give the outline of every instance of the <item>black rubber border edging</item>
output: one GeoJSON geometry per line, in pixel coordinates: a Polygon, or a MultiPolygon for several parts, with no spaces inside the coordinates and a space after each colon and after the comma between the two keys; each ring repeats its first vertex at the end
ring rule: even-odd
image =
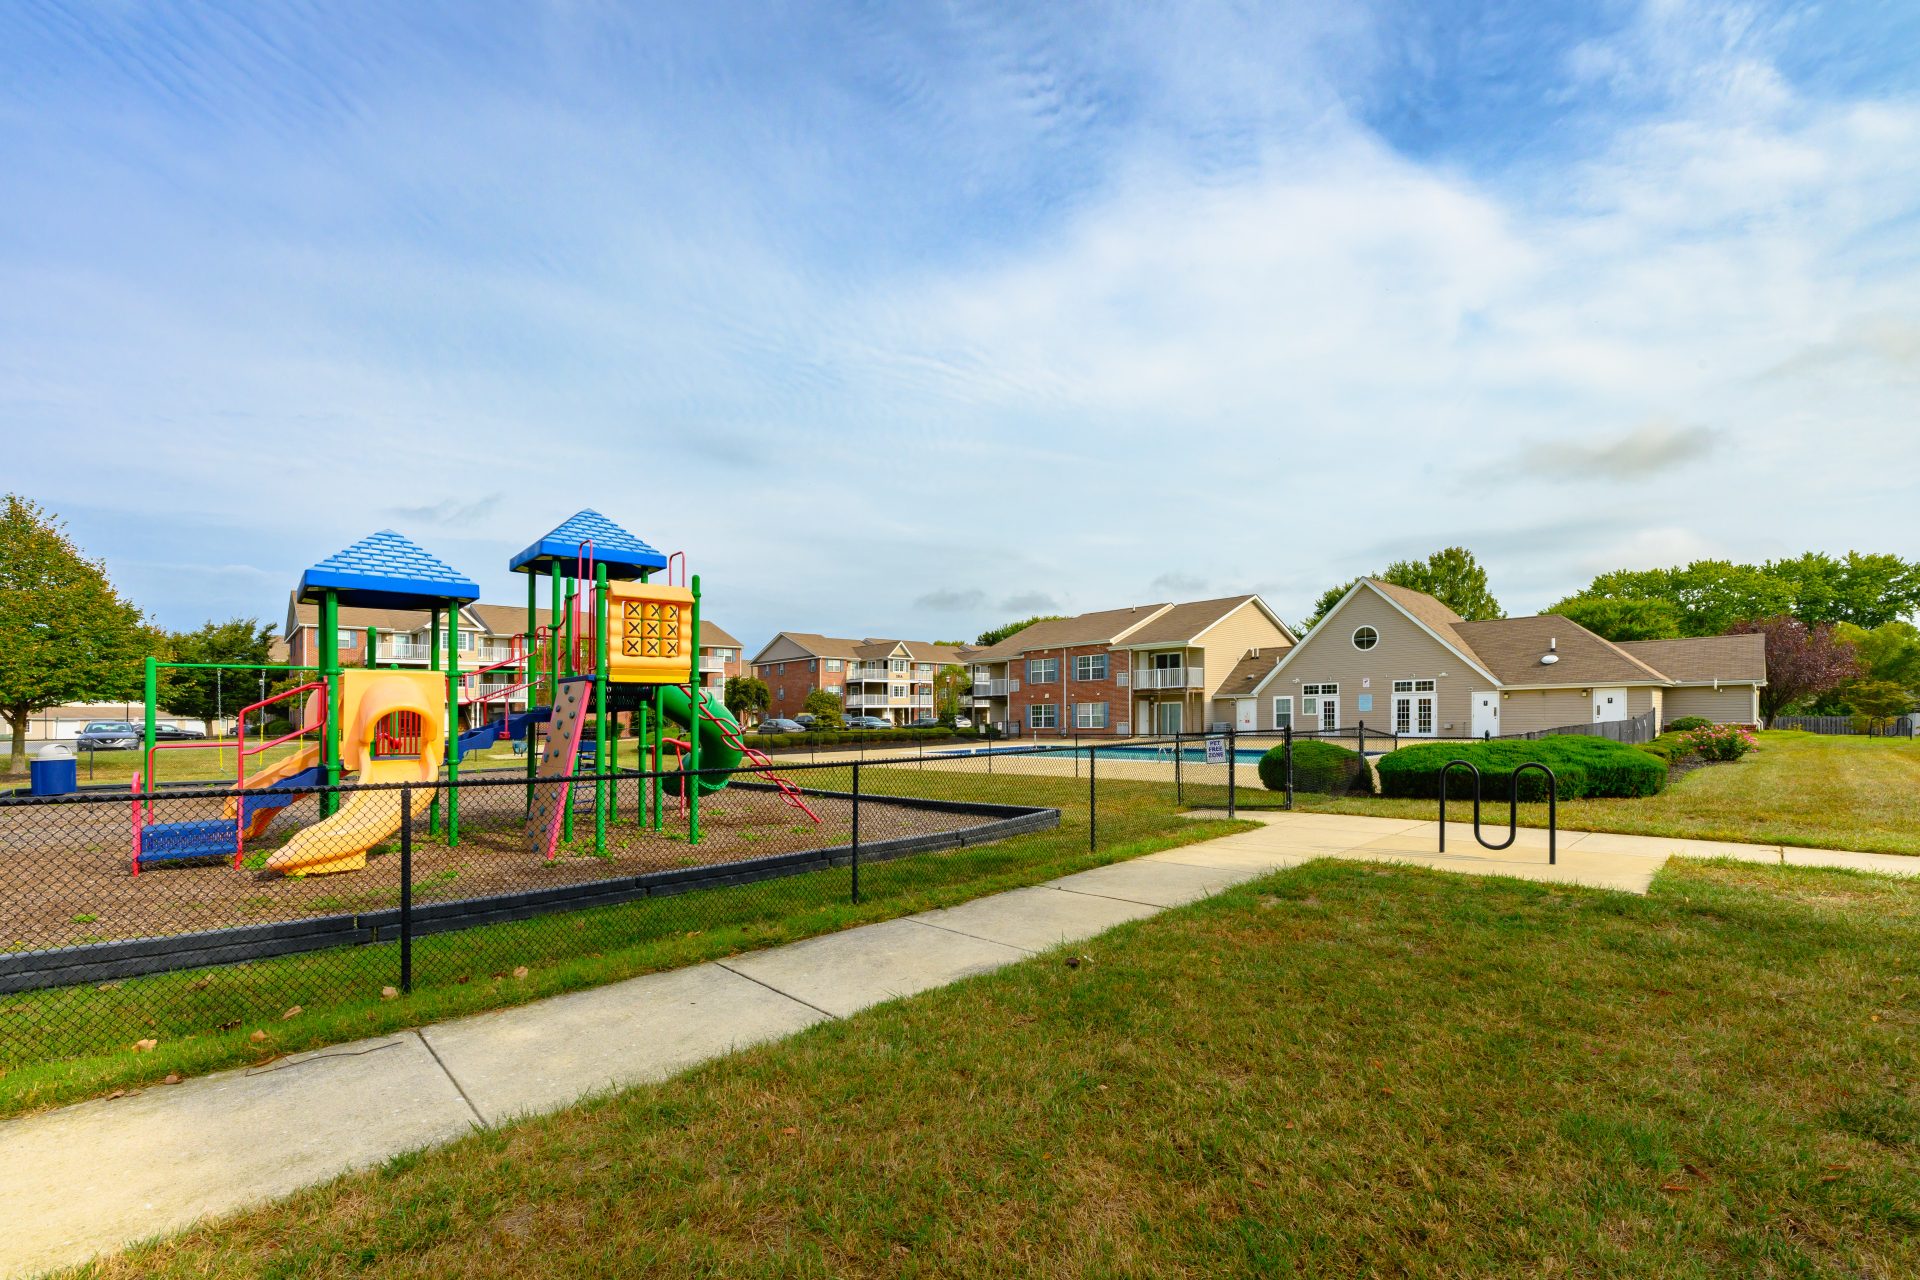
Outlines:
{"type": "MultiPolygon", "coordinates": [[[[174,935],[0,954],[0,994],[10,994],[165,973],[335,948],[398,941],[399,908],[174,935]]],[[[678,868],[620,878],[415,906],[412,925],[417,936],[777,878],[852,864],[852,846],[840,845],[709,866],[678,868]]],[[[966,829],[861,842],[861,863],[885,861],[913,854],[974,846],[1059,826],[1059,809],[863,794],[862,801],[933,811],[976,814],[993,820],[966,829]]],[[[851,798],[849,793],[810,791],[808,797],[851,798]]],[[[737,783],[743,789],[773,789],[769,784],[737,783]]]]}

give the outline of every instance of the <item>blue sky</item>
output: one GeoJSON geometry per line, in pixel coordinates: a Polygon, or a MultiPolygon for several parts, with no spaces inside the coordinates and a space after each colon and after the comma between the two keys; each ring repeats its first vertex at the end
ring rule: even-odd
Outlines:
{"type": "Polygon", "coordinates": [[[1329,583],[1453,542],[1475,549],[1510,611],[1538,609],[1606,568],[1856,547],[1920,556],[1920,5],[1482,4],[1072,6],[53,4],[0,5],[0,421],[10,441],[0,482],[57,509],[137,601],[170,626],[242,612],[277,618],[299,569],[377,527],[398,527],[511,601],[506,557],[580,506],[595,506],[663,548],[688,550],[718,618],[752,645],[779,628],[960,638],[1015,615],[1256,589],[1293,618],[1329,583]]]}

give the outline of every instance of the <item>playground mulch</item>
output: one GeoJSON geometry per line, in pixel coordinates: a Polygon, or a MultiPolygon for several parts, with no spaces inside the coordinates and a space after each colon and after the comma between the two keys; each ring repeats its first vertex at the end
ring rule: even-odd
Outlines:
{"type": "MultiPolygon", "coordinates": [[[[129,802],[0,808],[0,949],[24,950],[173,934],[382,909],[399,904],[401,885],[397,840],[371,850],[364,871],[290,879],[261,869],[266,855],[320,816],[311,796],[289,805],[264,838],[249,842],[241,868],[224,861],[158,864],[132,876],[129,802]]],[[[524,832],[525,792],[518,787],[480,788],[461,794],[458,845],[451,847],[417,818],[413,855],[415,902],[469,898],[626,877],[680,867],[710,866],[847,843],[851,836],[852,802],[831,796],[808,796],[817,824],[770,791],[730,788],[700,801],[701,840],[691,845],[676,800],[665,796],[658,829],[639,821],[637,789],[620,787],[603,857],[593,854],[593,814],[576,812],[572,840],[550,861],[529,845],[524,832]]],[[[860,808],[861,835],[865,841],[964,829],[985,819],[862,797],[860,808]]],[[[219,817],[221,799],[162,799],[155,801],[154,822],[219,817]]]]}

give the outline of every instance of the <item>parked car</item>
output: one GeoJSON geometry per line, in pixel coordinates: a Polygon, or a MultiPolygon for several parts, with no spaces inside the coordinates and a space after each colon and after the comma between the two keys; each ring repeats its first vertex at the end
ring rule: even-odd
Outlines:
{"type": "Polygon", "coordinates": [[[755,728],[755,732],[765,734],[789,734],[805,732],[805,726],[793,720],[776,717],[769,717],[761,721],[755,728]]]}
{"type": "Polygon", "coordinates": [[[973,723],[969,717],[962,715],[954,717],[954,727],[963,729],[973,727],[973,723]]]}
{"type": "Polygon", "coordinates": [[[934,728],[942,727],[939,718],[930,714],[917,717],[906,727],[917,729],[934,728]]]}
{"type": "Polygon", "coordinates": [[[846,723],[849,729],[888,729],[894,727],[887,719],[875,716],[855,716],[848,718],[846,723]]]}
{"type": "Polygon", "coordinates": [[[154,733],[156,741],[172,741],[203,740],[207,737],[206,733],[200,730],[178,725],[156,725],[154,733]]]}
{"type": "Polygon", "coordinates": [[[793,717],[794,722],[808,729],[812,729],[817,722],[817,717],[811,713],[802,713],[793,717]]]}
{"type": "Polygon", "coordinates": [[[82,749],[95,750],[132,750],[140,746],[142,741],[142,731],[131,723],[123,721],[94,721],[86,724],[76,740],[76,746],[82,749]]]}

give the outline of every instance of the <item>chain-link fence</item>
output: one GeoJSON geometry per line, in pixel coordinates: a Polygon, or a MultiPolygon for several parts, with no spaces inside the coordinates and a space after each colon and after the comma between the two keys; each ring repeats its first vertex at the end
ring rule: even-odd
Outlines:
{"type": "Polygon", "coordinates": [[[219,1035],[287,1014],[585,962],[642,942],[723,932],[742,949],[804,913],[818,913],[877,894],[902,897],[930,885],[1004,887],[1070,849],[1110,858],[1164,839],[1170,816],[1290,805],[1296,793],[1372,790],[1368,757],[1392,744],[1286,734],[1182,736],[1098,743],[961,746],[886,757],[857,753],[720,770],[539,777],[515,770],[464,772],[458,780],[250,790],[168,785],[153,791],[0,798],[0,1066],[115,1051],[148,1038],[219,1035]]]}

